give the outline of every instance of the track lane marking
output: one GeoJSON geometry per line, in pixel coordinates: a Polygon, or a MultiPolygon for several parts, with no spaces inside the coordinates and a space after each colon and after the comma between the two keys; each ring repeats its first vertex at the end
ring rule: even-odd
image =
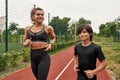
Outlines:
{"type": "Polygon", "coordinates": [[[71,63],[72,62],[74,58],[73,57],[70,61],[64,68],[60,73],[55,79],[56,80],[60,79],[59,78],[67,68],[71,63]]]}

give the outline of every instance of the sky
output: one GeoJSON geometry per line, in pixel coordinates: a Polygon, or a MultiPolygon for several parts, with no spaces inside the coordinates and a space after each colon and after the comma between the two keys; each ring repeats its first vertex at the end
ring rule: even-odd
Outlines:
{"type": "MultiPolygon", "coordinates": [[[[12,22],[12,19],[22,24],[24,23],[26,25],[30,23],[30,11],[34,3],[36,6],[37,7],[42,7],[45,12],[45,23],[47,23],[47,14],[50,13],[50,17],[59,16],[60,18],[67,17],[72,18],[70,19],[78,21],[79,18],[83,17],[88,20],[91,20],[92,24],[91,25],[93,29],[94,32],[98,32],[100,24],[106,24],[104,23],[113,21],[120,16],[120,0],[8,0],[9,2],[9,15],[14,14],[14,16],[10,17],[9,17],[12,22]],[[13,2],[10,2],[11,1],[13,2]]],[[[3,5],[4,4],[4,0],[0,0],[0,6],[2,5],[2,8],[6,6],[3,5]]],[[[0,17],[2,13],[1,10],[2,10],[1,7],[0,8],[0,17]]]]}

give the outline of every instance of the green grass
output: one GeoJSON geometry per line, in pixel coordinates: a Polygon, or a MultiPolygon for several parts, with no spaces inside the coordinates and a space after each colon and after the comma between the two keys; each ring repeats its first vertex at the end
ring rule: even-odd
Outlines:
{"type": "MultiPolygon", "coordinates": [[[[8,43],[8,49],[9,51],[13,50],[16,51],[20,51],[23,47],[22,43],[8,43]]],[[[6,48],[5,47],[5,43],[0,43],[0,54],[3,54],[4,53],[6,48]]]]}
{"type": "Polygon", "coordinates": [[[100,38],[95,40],[95,43],[96,42],[98,43],[97,44],[101,45],[104,53],[107,61],[107,66],[108,64],[107,68],[111,71],[114,72],[110,74],[117,80],[120,80],[120,43],[117,43],[116,41],[116,43],[112,41],[112,38],[103,38],[97,37],[100,38]],[[100,40],[98,41],[97,41],[96,40],[100,40]]]}

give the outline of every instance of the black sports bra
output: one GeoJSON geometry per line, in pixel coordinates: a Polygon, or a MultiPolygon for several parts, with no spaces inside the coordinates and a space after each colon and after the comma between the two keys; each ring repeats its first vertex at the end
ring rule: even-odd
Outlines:
{"type": "Polygon", "coordinates": [[[31,29],[33,27],[31,27],[28,32],[28,38],[30,39],[31,37],[31,40],[35,42],[35,41],[39,41],[46,42],[48,41],[48,36],[44,28],[40,31],[38,32],[32,32],[31,29]]]}

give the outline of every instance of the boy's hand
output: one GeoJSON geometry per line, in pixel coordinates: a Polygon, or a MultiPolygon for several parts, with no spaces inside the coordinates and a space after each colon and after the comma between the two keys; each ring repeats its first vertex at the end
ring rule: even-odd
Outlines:
{"type": "Polygon", "coordinates": [[[78,68],[78,65],[74,65],[74,71],[77,72],[81,69],[78,68]]]}
{"type": "Polygon", "coordinates": [[[83,72],[87,73],[86,74],[86,75],[89,79],[93,78],[95,74],[94,73],[92,70],[87,70],[83,72]]]}

